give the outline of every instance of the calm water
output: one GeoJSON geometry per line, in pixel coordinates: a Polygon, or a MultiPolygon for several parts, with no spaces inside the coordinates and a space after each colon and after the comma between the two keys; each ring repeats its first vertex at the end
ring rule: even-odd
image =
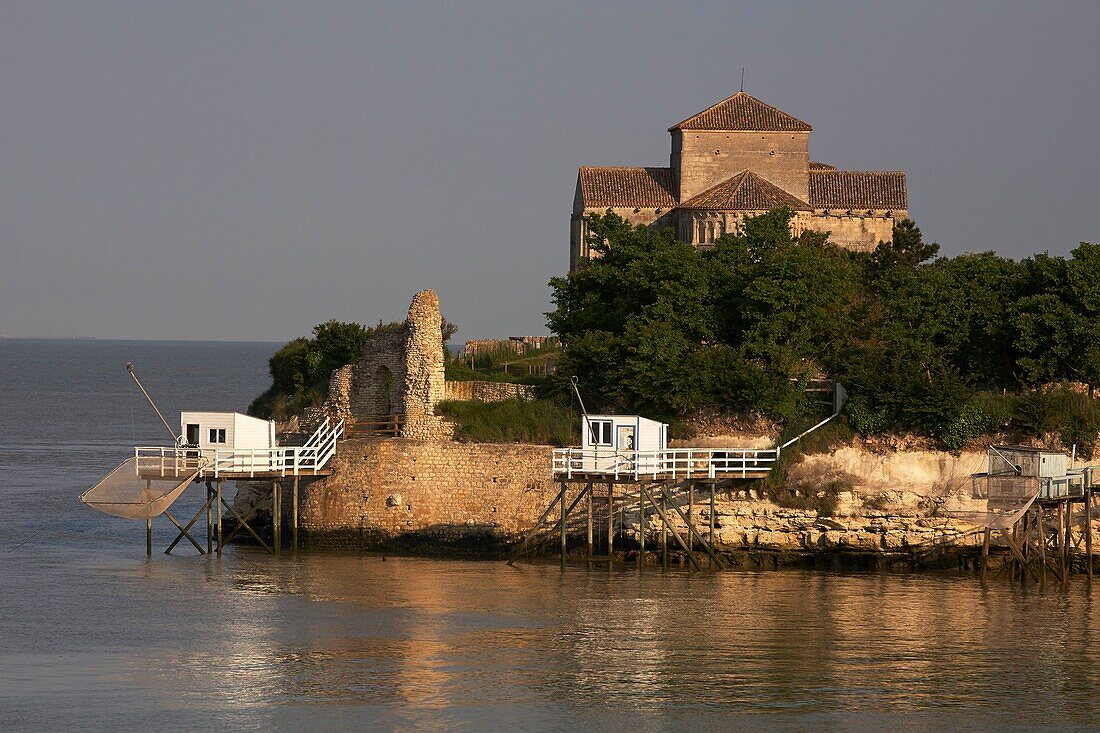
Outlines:
{"type": "MultiPolygon", "coordinates": [[[[163,429],[129,384],[123,364],[131,360],[172,421],[181,408],[242,409],[264,386],[271,344],[0,341],[0,729],[251,729],[540,730],[815,730],[1100,729],[1100,591],[1079,584],[1045,594],[951,576],[783,572],[700,574],[570,569],[564,576],[553,566],[508,568],[502,563],[305,554],[274,559],[245,548],[232,548],[219,560],[189,555],[144,557],[144,525],[101,515],[81,506],[76,497],[140,442],[162,442],[163,429]]],[[[171,536],[163,522],[156,542],[163,547],[171,536]]]]}

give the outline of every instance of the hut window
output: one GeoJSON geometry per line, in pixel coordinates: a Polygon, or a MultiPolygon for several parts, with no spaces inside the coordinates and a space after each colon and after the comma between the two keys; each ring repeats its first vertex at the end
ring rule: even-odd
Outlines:
{"type": "Polygon", "coordinates": [[[612,421],[591,421],[590,426],[590,441],[592,445],[601,445],[608,446],[612,445],[612,421]]]}
{"type": "Polygon", "coordinates": [[[214,444],[226,444],[226,429],[222,428],[209,428],[209,443],[214,444]]]}

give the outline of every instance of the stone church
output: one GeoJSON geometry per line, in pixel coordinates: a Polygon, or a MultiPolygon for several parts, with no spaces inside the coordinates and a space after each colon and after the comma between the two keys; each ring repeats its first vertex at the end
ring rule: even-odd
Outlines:
{"type": "Polygon", "coordinates": [[[834,244],[856,250],[872,250],[879,241],[890,239],[894,223],[908,217],[905,172],[895,171],[845,171],[809,159],[810,125],[742,91],[672,126],[670,167],[580,167],[571,222],[571,271],[588,255],[586,216],[612,211],[628,221],[657,228],[672,227],[682,241],[705,247],[724,234],[738,232],[744,219],[782,206],[796,212],[791,225],[795,236],[806,230],[829,231],[834,244]]]}

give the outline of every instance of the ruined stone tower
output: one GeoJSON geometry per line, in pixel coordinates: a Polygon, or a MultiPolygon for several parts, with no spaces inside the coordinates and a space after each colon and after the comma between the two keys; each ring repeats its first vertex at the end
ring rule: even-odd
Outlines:
{"type": "Polygon", "coordinates": [[[415,294],[405,322],[400,329],[376,334],[366,341],[360,361],[335,370],[330,379],[329,393],[322,410],[332,419],[343,419],[349,423],[378,419],[392,415],[405,415],[401,437],[429,440],[452,438],[454,426],[434,414],[435,406],[445,398],[444,351],[442,340],[442,318],[437,294],[431,289],[415,294]]]}

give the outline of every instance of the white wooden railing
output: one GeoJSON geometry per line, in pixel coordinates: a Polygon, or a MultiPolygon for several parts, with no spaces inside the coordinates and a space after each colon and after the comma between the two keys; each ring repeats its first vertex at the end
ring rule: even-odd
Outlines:
{"type": "Polygon", "coordinates": [[[672,479],[757,478],[768,473],[779,456],[781,449],[725,449],[685,448],[654,451],[620,451],[573,448],[553,449],[553,471],[555,479],[570,479],[596,476],[615,479],[646,479],[659,480],[672,479]]]}
{"type": "Polygon", "coordinates": [[[201,478],[216,478],[226,475],[255,477],[258,473],[265,476],[295,476],[307,471],[313,473],[323,468],[335,454],[337,442],[344,433],[344,424],[342,420],[332,426],[327,417],[303,446],[293,446],[253,449],[205,449],[169,446],[155,446],[135,447],[134,452],[138,473],[166,476],[181,476],[198,470],[201,478]]]}

